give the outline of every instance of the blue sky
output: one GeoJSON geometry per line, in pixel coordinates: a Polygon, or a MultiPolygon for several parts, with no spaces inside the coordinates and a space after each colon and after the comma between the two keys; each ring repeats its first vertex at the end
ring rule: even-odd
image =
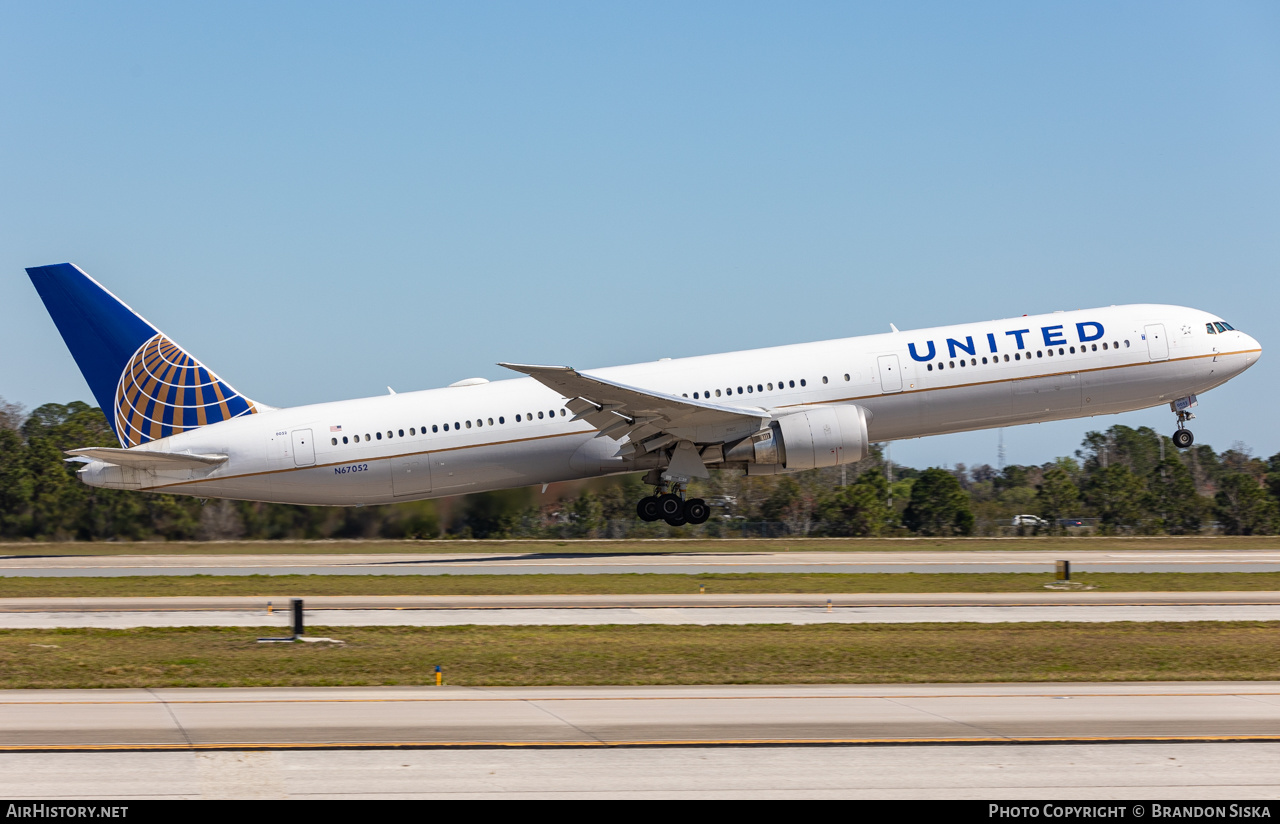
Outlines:
{"type": "MultiPolygon", "coordinates": [[[[1211,310],[1260,339],[1267,351],[1257,368],[1202,398],[1196,438],[1220,449],[1242,440],[1263,456],[1280,452],[1280,432],[1270,421],[1280,367],[1280,150],[1280,4],[1262,3],[540,3],[8,3],[0,50],[0,321],[8,333],[0,366],[0,396],[26,405],[91,397],[22,268],[70,259],[251,397],[280,406],[439,386],[467,377],[505,378],[497,360],[599,366],[918,327],[1129,302],[1169,302],[1211,310]]],[[[1073,452],[1085,431],[1119,423],[1173,430],[1172,414],[1162,410],[1005,430],[1008,461],[1030,464],[1073,452]]],[[[896,444],[893,458],[916,466],[995,462],[995,431],[896,444]]]]}

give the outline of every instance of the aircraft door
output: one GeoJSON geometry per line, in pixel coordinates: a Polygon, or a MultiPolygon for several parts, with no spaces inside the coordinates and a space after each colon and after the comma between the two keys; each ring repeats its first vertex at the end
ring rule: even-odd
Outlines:
{"type": "Polygon", "coordinates": [[[1169,349],[1163,324],[1152,324],[1145,327],[1145,337],[1148,344],[1150,361],[1166,360],[1169,356],[1169,349]]]}
{"type": "Polygon", "coordinates": [[[315,454],[311,429],[298,429],[291,432],[295,466],[310,466],[315,464],[315,454]]]}
{"type": "Polygon", "coordinates": [[[899,360],[896,354],[878,356],[878,365],[881,389],[881,393],[897,392],[902,390],[902,375],[899,360]]]}

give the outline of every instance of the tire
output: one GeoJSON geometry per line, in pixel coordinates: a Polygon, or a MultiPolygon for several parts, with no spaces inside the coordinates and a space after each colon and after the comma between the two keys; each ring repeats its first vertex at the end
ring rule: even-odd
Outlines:
{"type": "Polygon", "coordinates": [[[678,495],[668,493],[662,495],[657,498],[659,517],[669,520],[678,517],[683,521],[682,515],[684,502],[678,495]]]}
{"type": "Polygon", "coordinates": [[[1175,446],[1181,449],[1189,448],[1194,442],[1194,438],[1193,434],[1190,430],[1180,429],[1173,434],[1172,440],[1175,446]]]}
{"type": "Polygon", "coordinates": [[[651,522],[657,521],[662,517],[658,507],[658,498],[655,496],[646,496],[639,501],[637,505],[637,515],[642,521],[651,522]]]}
{"type": "Polygon", "coordinates": [[[670,526],[674,526],[676,527],[685,525],[687,521],[682,513],[681,515],[665,518],[664,519],[670,526]]]}
{"type": "Polygon", "coordinates": [[[710,507],[701,499],[692,499],[685,502],[684,509],[684,516],[688,523],[696,525],[704,523],[710,518],[710,507]]]}

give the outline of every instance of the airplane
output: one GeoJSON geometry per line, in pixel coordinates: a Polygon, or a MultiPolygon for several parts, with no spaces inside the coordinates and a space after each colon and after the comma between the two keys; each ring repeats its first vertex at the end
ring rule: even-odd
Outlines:
{"type": "Polygon", "coordinates": [[[496,382],[474,377],[441,388],[287,408],[272,407],[246,397],[72,263],[26,269],[121,445],[68,449],[82,482],[94,487],[309,505],[373,505],[639,472],[654,491],[637,502],[638,518],[677,525],[705,523],[711,511],[706,501],[686,495],[690,481],[717,469],[766,476],[857,462],[868,455],[871,444],[940,434],[1126,412],[1168,403],[1177,420],[1172,440],[1179,449],[1193,445],[1189,422],[1200,395],[1247,370],[1262,354],[1258,341],[1205,310],[1144,304],[1070,311],[902,332],[891,324],[889,333],[588,370],[552,365],[498,364],[523,376],[496,382]]]}

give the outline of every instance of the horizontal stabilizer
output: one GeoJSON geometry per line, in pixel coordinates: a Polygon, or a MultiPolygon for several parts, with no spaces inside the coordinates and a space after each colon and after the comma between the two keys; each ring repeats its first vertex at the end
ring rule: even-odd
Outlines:
{"type": "Polygon", "coordinates": [[[66,454],[78,458],[82,457],[102,461],[106,463],[138,469],[153,470],[195,468],[205,468],[221,464],[228,460],[228,455],[216,454],[169,453],[144,450],[101,447],[91,447],[67,450],[66,454]]]}

